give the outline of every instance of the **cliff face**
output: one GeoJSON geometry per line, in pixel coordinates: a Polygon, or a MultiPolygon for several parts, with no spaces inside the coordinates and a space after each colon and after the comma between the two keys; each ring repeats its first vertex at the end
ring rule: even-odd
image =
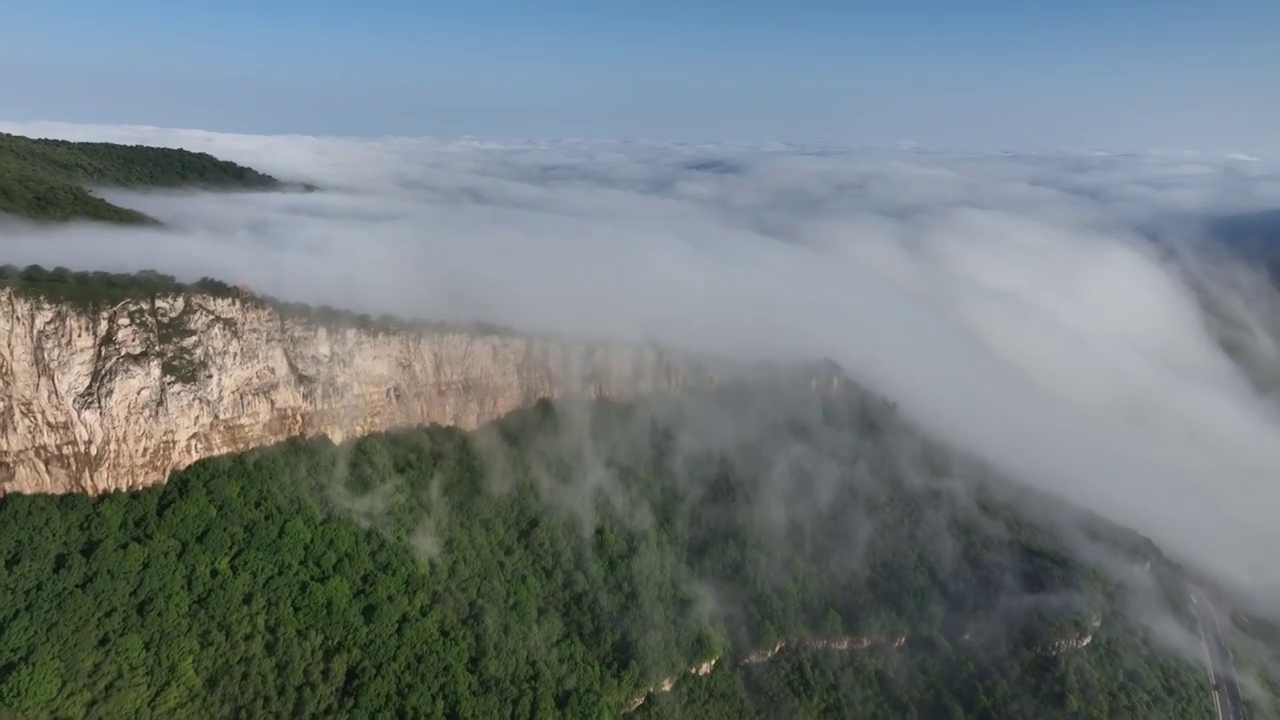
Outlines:
{"type": "Polygon", "coordinates": [[[127,302],[95,312],[0,290],[0,492],[97,493],[163,483],[171,471],[208,456],[245,450],[295,436],[324,434],[336,440],[398,426],[437,423],[471,428],[541,398],[575,394],[622,398],[662,389],[678,390],[706,374],[686,362],[652,347],[574,344],[534,338],[411,330],[382,332],[327,326],[283,316],[271,308],[233,298],[185,294],[127,302]]]}

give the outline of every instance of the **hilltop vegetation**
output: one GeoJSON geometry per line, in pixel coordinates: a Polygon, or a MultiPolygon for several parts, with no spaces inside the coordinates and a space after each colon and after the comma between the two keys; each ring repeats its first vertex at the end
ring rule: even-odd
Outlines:
{"type": "Polygon", "coordinates": [[[732,388],[671,406],[539,404],[474,433],[435,426],[380,434],[336,446],[323,439],[200,461],[157,488],[105,496],[11,496],[0,500],[0,708],[19,716],[575,718],[617,717],[664,677],[679,678],[672,692],[651,694],[636,716],[708,718],[1204,718],[1212,712],[1202,670],[1159,650],[1117,610],[1118,587],[1071,555],[1063,538],[983,490],[983,483],[907,430],[883,401],[856,393],[819,397],[805,390],[732,388]],[[798,650],[752,666],[741,660],[778,642],[847,637],[904,637],[905,643],[850,651],[798,650]],[[740,422],[731,441],[716,438],[714,418],[740,422]],[[685,668],[716,657],[719,662],[704,678],[685,668]],[[1062,650],[1054,643],[1090,635],[1087,646],[1062,650]]]}
{"type": "Polygon", "coordinates": [[[70,305],[87,311],[99,311],[127,301],[147,302],[163,296],[190,294],[239,299],[247,304],[270,308],[286,317],[305,320],[332,327],[353,327],[373,332],[386,332],[400,330],[463,331],[482,334],[511,335],[516,333],[512,329],[488,323],[455,324],[441,321],[411,320],[384,314],[376,316],[325,306],[314,307],[303,303],[289,302],[243,289],[208,276],[189,283],[181,282],[171,275],[149,270],[127,273],[114,273],[103,271],[76,271],[60,266],[50,269],[34,264],[21,268],[10,264],[0,265],[0,288],[10,288],[20,295],[70,305]]]}
{"type": "Polygon", "coordinates": [[[256,190],[274,189],[282,185],[276,178],[208,154],[184,150],[133,145],[29,138],[0,132],[0,212],[42,221],[93,220],[117,223],[150,224],[156,222],[143,213],[114,205],[93,194],[91,188],[103,186],[130,188],[188,188],[256,190]]]}

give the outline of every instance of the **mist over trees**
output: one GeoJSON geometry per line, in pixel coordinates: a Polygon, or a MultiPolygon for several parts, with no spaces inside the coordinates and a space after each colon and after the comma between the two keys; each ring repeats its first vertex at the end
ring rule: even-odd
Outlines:
{"type": "MultiPolygon", "coordinates": [[[[980,466],[921,439],[883,401],[842,387],[817,393],[807,376],[768,384],[724,386],[708,396],[624,404],[540,403],[472,433],[435,426],[378,434],[336,446],[325,439],[295,440],[262,450],[200,461],[157,488],[100,497],[9,496],[0,506],[0,707],[20,715],[214,716],[615,717],[632,707],[638,717],[1114,717],[1204,718],[1211,710],[1203,670],[1158,644],[1123,611],[1124,588],[1073,553],[1071,542],[1054,526],[1003,501],[980,466]],[[715,660],[704,676],[688,669],[715,660]]],[[[1113,555],[1154,560],[1157,580],[1173,570],[1138,537],[1098,527],[1113,555]]]]}

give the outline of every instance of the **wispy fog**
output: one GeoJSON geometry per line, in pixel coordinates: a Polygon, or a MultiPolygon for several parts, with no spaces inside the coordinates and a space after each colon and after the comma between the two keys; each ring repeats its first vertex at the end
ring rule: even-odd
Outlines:
{"type": "Polygon", "coordinates": [[[833,358],[855,379],[893,398],[914,421],[1043,488],[1136,529],[1266,605],[1280,606],[1280,566],[1270,554],[1280,541],[1280,410],[1250,382],[1266,371],[1277,334],[1262,309],[1275,302],[1273,289],[1163,258],[1139,230],[1170,227],[1177,242],[1192,243],[1200,216],[1280,207],[1280,177],[1275,168],[1249,158],[1184,155],[964,155],[933,152],[584,142],[503,142],[241,136],[157,129],[50,125],[0,125],[21,134],[179,146],[209,152],[279,176],[321,185],[321,192],[248,195],[102,192],[106,197],[164,220],[165,230],[4,227],[4,261],[115,270],[154,268],[188,278],[211,275],[286,298],[445,319],[483,319],[538,330],[649,340],[741,356],[833,358]],[[1234,320],[1233,345],[1250,351],[1249,376],[1222,349],[1202,308],[1205,288],[1234,320]]]}

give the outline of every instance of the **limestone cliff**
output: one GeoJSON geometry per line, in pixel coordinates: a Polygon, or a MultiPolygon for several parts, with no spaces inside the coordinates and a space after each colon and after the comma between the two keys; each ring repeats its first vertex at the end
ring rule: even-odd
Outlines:
{"type": "Polygon", "coordinates": [[[403,425],[442,423],[470,428],[540,398],[582,394],[598,397],[625,397],[661,389],[678,389],[706,374],[686,360],[652,347],[578,344],[540,338],[417,329],[386,332],[334,326],[281,314],[271,307],[239,298],[177,293],[91,310],[67,303],[54,303],[0,287],[0,492],[97,493],[164,483],[169,473],[201,458],[273,443],[292,436],[325,434],[335,440],[403,425]]]}

